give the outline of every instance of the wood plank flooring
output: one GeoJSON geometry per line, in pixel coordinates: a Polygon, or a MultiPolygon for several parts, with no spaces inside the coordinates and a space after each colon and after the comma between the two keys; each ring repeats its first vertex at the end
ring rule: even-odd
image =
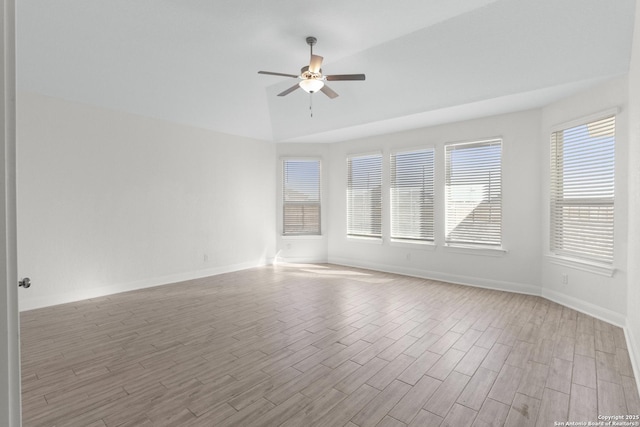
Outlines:
{"type": "Polygon", "coordinates": [[[277,265],[30,311],[21,313],[23,418],[24,426],[376,426],[554,426],[554,422],[597,421],[598,415],[639,415],[640,401],[622,329],[541,298],[332,265],[277,265]]]}

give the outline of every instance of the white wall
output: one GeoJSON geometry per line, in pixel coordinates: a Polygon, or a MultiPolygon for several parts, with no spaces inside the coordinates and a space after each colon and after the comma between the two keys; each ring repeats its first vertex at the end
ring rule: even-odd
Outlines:
{"type": "Polygon", "coordinates": [[[18,252],[20,276],[30,276],[34,286],[20,292],[20,305],[22,310],[260,265],[271,262],[275,254],[275,146],[271,143],[227,135],[27,93],[18,93],[18,252]]]}
{"type": "Polygon", "coordinates": [[[623,76],[609,81],[592,89],[562,100],[543,108],[542,113],[542,132],[540,145],[542,162],[542,186],[543,200],[541,212],[543,238],[542,279],[543,295],[553,300],[589,313],[619,325],[625,325],[627,286],[627,195],[628,113],[626,105],[627,95],[627,77],[623,76]],[[552,127],[583,117],[599,113],[612,108],[620,108],[616,118],[616,160],[614,246],[614,276],[610,277],[554,263],[553,258],[548,256],[549,250],[549,169],[550,147],[549,140],[552,127]],[[562,284],[562,274],[568,274],[568,284],[562,284]]]}
{"type": "Polygon", "coordinates": [[[640,315],[640,186],[640,1],[636,1],[636,8],[634,36],[630,70],[628,82],[629,140],[628,167],[629,183],[628,214],[629,221],[628,228],[628,254],[629,264],[628,268],[627,323],[627,337],[629,342],[630,355],[633,362],[636,379],[640,378],[640,315]]]}
{"type": "Polygon", "coordinates": [[[310,144],[282,143],[277,145],[277,173],[276,177],[277,187],[276,197],[277,201],[276,223],[277,237],[277,262],[320,263],[328,262],[328,232],[329,226],[328,221],[330,209],[329,198],[329,144],[310,144]],[[283,207],[282,162],[284,158],[297,159],[312,158],[321,160],[321,236],[283,236],[283,207]]]}
{"type": "Polygon", "coordinates": [[[504,115],[333,144],[331,148],[330,179],[329,262],[365,267],[443,280],[527,293],[539,294],[541,233],[540,210],[540,161],[539,137],[540,115],[538,110],[504,115]],[[500,136],[503,140],[503,246],[507,252],[503,254],[480,252],[466,253],[443,246],[444,211],[443,206],[444,176],[444,143],[475,140],[500,136]],[[436,212],[436,247],[394,243],[389,241],[389,157],[391,150],[402,148],[431,147],[436,147],[436,206],[441,206],[436,212]],[[346,157],[351,154],[383,152],[383,243],[346,237],[346,157]]]}

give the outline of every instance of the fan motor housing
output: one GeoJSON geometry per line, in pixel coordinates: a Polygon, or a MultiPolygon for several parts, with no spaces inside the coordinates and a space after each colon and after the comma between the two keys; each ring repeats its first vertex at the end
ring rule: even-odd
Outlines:
{"type": "Polygon", "coordinates": [[[319,79],[323,79],[322,76],[322,68],[321,70],[320,68],[318,73],[314,73],[309,71],[309,65],[302,67],[300,71],[300,77],[304,79],[308,79],[312,78],[319,79]]]}

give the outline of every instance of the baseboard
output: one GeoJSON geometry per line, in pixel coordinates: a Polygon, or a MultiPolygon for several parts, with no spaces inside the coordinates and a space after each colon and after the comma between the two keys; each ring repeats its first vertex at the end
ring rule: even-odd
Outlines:
{"type": "Polygon", "coordinates": [[[446,282],[451,283],[488,289],[512,292],[516,293],[539,296],[542,289],[534,285],[525,284],[472,277],[427,270],[410,268],[384,264],[365,262],[358,260],[336,257],[329,257],[329,263],[334,264],[352,267],[363,268],[379,271],[446,282]]]}
{"type": "Polygon", "coordinates": [[[52,296],[29,298],[20,300],[19,305],[20,312],[41,308],[110,295],[130,291],[142,289],[196,279],[258,267],[273,264],[274,260],[269,258],[253,261],[175,274],[135,281],[88,289],[79,292],[77,291],[59,294],[52,296]]]}
{"type": "Polygon", "coordinates": [[[283,257],[279,256],[274,260],[273,264],[283,263],[286,264],[325,264],[328,262],[327,258],[309,257],[283,257]]]}
{"type": "Polygon", "coordinates": [[[627,345],[627,348],[633,371],[636,384],[637,390],[640,390],[640,367],[638,363],[639,361],[640,352],[636,342],[633,334],[629,332],[629,327],[628,325],[623,328],[627,345]]]}
{"type": "Polygon", "coordinates": [[[551,290],[543,288],[541,296],[552,301],[567,307],[586,314],[612,324],[624,328],[626,324],[626,316],[620,314],[613,311],[582,300],[574,297],[551,290]]]}

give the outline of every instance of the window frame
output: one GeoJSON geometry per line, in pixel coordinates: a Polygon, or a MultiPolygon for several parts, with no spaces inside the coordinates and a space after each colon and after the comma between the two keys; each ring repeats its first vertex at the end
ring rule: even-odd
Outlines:
{"type": "Polygon", "coordinates": [[[281,157],[281,175],[282,195],[281,199],[282,205],[281,237],[286,238],[316,238],[322,235],[322,199],[323,195],[322,182],[323,177],[322,164],[322,159],[318,157],[289,157],[281,157]],[[317,188],[318,198],[317,202],[290,201],[286,201],[287,193],[286,175],[287,171],[287,162],[300,162],[317,163],[318,167],[318,175],[317,188]],[[287,221],[286,209],[288,205],[303,206],[308,205],[313,206],[317,206],[317,231],[307,232],[293,232],[287,233],[287,228],[286,219],[287,221]]]}
{"type": "MultiPolygon", "coordinates": [[[[437,221],[436,220],[436,200],[437,196],[436,175],[437,151],[435,146],[429,145],[430,146],[408,147],[396,149],[391,151],[389,157],[389,213],[390,223],[389,238],[392,243],[401,243],[413,245],[435,245],[437,221]],[[397,167],[396,156],[404,154],[413,154],[418,155],[422,152],[430,153],[431,157],[431,173],[430,180],[431,200],[430,204],[431,228],[426,232],[430,235],[425,238],[415,236],[397,236],[393,225],[400,221],[395,221],[394,193],[397,176],[397,167]]],[[[424,227],[420,223],[419,228],[424,227]]]]}
{"type": "Polygon", "coordinates": [[[369,152],[350,154],[346,156],[346,177],[347,181],[346,186],[346,237],[352,239],[359,239],[377,242],[382,242],[383,236],[383,202],[384,198],[382,189],[384,184],[384,157],[382,151],[373,151],[369,152]],[[372,210],[370,213],[374,220],[373,225],[379,228],[379,234],[373,233],[353,233],[351,228],[353,219],[351,212],[351,195],[353,190],[351,186],[352,177],[351,173],[352,167],[351,167],[353,159],[358,158],[364,158],[367,157],[378,157],[380,161],[379,178],[380,176],[379,187],[379,205],[377,217],[377,224],[375,224],[375,219],[376,213],[372,210]]]}
{"type": "MultiPolygon", "coordinates": [[[[547,243],[545,247],[545,256],[552,263],[598,274],[608,277],[612,277],[615,271],[616,253],[615,248],[616,210],[616,182],[618,178],[616,169],[617,139],[619,108],[613,108],[552,126],[549,130],[549,150],[548,199],[547,243]],[[612,213],[611,252],[611,258],[610,262],[589,257],[583,257],[561,250],[554,249],[554,231],[556,227],[554,221],[554,173],[558,175],[557,168],[554,170],[554,163],[557,156],[554,152],[553,141],[554,134],[580,126],[587,126],[594,122],[603,121],[613,117],[613,194],[611,198],[612,213]]],[[[589,206],[574,202],[569,204],[580,206],[589,206]]],[[[605,206],[601,203],[596,204],[600,206],[605,206]]]]}
{"type": "Polygon", "coordinates": [[[443,242],[446,249],[452,251],[462,251],[467,254],[469,251],[491,255],[499,255],[507,253],[503,246],[504,242],[503,229],[504,218],[503,185],[503,178],[504,170],[503,166],[504,158],[504,138],[500,136],[491,137],[469,140],[445,143],[443,149],[444,153],[443,206],[444,215],[442,227],[443,229],[443,242]],[[495,243],[488,243],[467,241],[452,239],[449,236],[453,229],[448,232],[450,217],[450,199],[449,192],[451,167],[449,158],[449,151],[450,147],[458,147],[488,146],[492,144],[500,145],[499,169],[500,173],[499,191],[500,197],[499,211],[500,219],[498,223],[499,234],[498,232],[499,242],[495,243]]]}

